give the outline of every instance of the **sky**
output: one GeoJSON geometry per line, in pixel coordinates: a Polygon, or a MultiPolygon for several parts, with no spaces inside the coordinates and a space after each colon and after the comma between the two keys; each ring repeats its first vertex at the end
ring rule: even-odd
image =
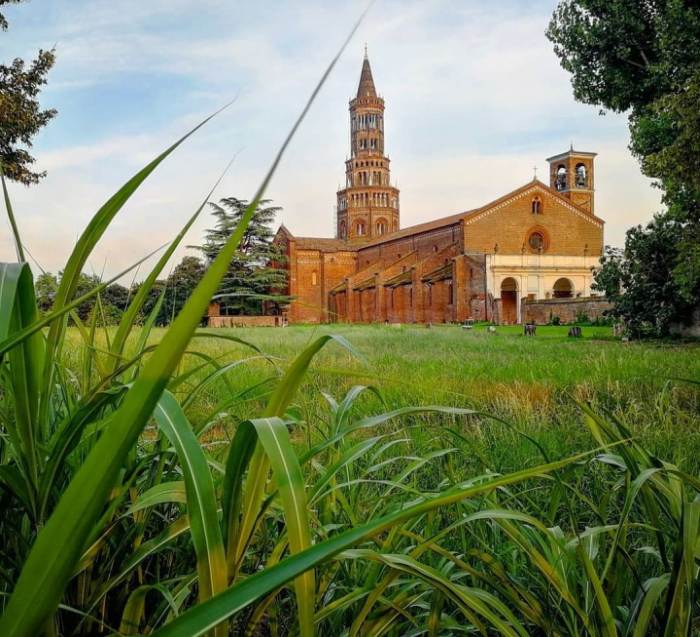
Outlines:
{"type": "MultiPolygon", "coordinates": [[[[3,8],[11,28],[0,36],[0,60],[6,63],[15,57],[31,58],[38,49],[55,47],[57,61],[41,94],[41,106],[56,108],[59,114],[36,138],[33,151],[39,169],[49,174],[38,186],[9,185],[22,240],[41,268],[55,273],[63,267],[77,238],[100,206],[130,177],[193,126],[231,100],[235,101],[169,157],[122,209],[91,256],[87,270],[113,276],[175,236],[233,157],[235,161],[213,196],[251,198],[280,145],[323,72],[367,4],[364,0],[263,0],[259,2],[224,0],[32,0],[3,8]]],[[[534,171],[545,181],[548,173],[545,158],[570,148],[596,152],[596,213],[606,221],[605,243],[622,246],[627,227],[648,221],[661,207],[659,195],[628,150],[627,117],[573,101],[569,76],[560,66],[545,33],[555,0],[376,0],[327,82],[293,141],[267,192],[283,210],[279,219],[297,236],[334,236],[335,191],[344,180],[344,161],[349,151],[348,101],[357,90],[365,42],[378,92],[386,99],[386,150],[392,161],[392,179],[401,191],[401,227],[478,207],[532,180],[534,171]]],[[[190,232],[174,259],[194,252],[185,246],[199,244],[212,219],[206,211],[190,232]]],[[[15,260],[9,223],[0,218],[0,261],[15,260]]]]}

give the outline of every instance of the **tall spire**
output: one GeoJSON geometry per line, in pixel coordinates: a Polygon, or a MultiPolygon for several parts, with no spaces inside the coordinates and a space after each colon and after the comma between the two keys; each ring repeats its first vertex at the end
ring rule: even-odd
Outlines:
{"type": "Polygon", "coordinates": [[[367,52],[367,48],[365,44],[365,50],[361,74],[360,81],[358,87],[357,97],[377,97],[367,52]]]}

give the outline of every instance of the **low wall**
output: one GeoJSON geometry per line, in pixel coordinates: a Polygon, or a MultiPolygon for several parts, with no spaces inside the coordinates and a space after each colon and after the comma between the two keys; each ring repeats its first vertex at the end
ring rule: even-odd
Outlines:
{"type": "Polygon", "coordinates": [[[216,328],[239,327],[275,327],[283,325],[283,317],[279,316],[208,316],[208,327],[216,328]]]}
{"type": "Polygon", "coordinates": [[[693,312],[687,323],[678,323],[671,325],[671,333],[676,336],[700,338],[700,305],[693,312]]]}
{"type": "Polygon", "coordinates": [[[591,320],[602,318],[605,311],[612,308],[612,303],[603,298],[595,297],[584,297],[580,298],[549,299],[541,300],[522,300],[522,323],[548,324],[554,316],[559,317],[560,323],[574,323],[579,315],[584,314],[591,320]]]}

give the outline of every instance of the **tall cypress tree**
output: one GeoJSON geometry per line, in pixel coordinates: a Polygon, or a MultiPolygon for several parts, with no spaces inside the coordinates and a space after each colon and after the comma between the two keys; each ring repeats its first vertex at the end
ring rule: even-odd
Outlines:
{"type": "MultiPolygon", "coordinates": [[[[244,234],[237,252],[233,259],[214,299],[221,304],[222,313],[234,315],[259,315],[272,308],[279,311],[280,307],[290,302],[292,298],[280,292],[287,289],[287,270],[279,266],[285,263],[286,257],[273,242],[274,234],[272,227],[281,207],[271,205],[271,200],[261,200],[244,234]]],[[[206,230],[204,245],[194,247],[200,250],[209,264],[218,255],[223,246],[238,226],[250,202],[234,197],[220,199],[219,204],[211,203],[215,226],[206,230]]]]}

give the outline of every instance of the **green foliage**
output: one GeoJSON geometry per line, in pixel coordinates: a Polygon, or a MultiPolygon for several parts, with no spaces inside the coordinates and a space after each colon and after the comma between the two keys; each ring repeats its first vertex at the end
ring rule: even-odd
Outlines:
{"type": "Polygon", "coordinates": [[[616,255],[609,253],[603,263],[601,289],[613,289],[617,265],[627,273],[619,279],[630,279],[633,285],[617,289],[614,297],[617,315],[634,324],[631,329],[639,335],[664,335],[671,321],[688,321],[700,303],[700,188],[700,118],[698,106],[700,98],[700,8],[697,3],[680,0],[562,0],[555,11],[547,32],[563,67],[570,72],[575,97],[583,102],[630,114],[631,151],[637,156],[646,175],[659,181],[668,210],[644,228],[633,228],[629,231],[624,252],[616,255]],[[648,264],[623,262],[650,254],[662,269],[645,277],[642,271],[648,264]],[[666,285],[654,279],[668,278],[666,285]],[[641,311],[636,318],[631,312],[641,311]]]}
{"type": "Polygon", "coordinates": [[[628,231],[624,250],[607,248],[600,267],[595,274],[594,288],[604,292],[613,303],[612,316],[623,321],[630,334],[635,337],[656,336],[667,336],[672,324],[684,321],[693,310],[693,298],[689,304],[682,293],[678,280],[674,275],[680,257],[676,225],[666,215],[660,215],[646,227],[637,226],[628,231]]]}
{"type": "Polygon", "coordinates": [[[201,260],[192,256],[185,256],[173,270],[167,280],[167,285],[168,291],[165,296],[163,307],[163,312],[167,318],[161,324],[169,323],[173,317],[179,314],[185,303],[205,274],[205,267],[201,260]]]}
{"type": "Polygon", "coordinates": [[[136,296],[143,286],[147,286],[149,292],[144,299],[143,304],[139,313],[142,317],[148,316],[157,304],[160,307],[155,319],[155,325],[162,326],[170,324],[175,316],[179,313],[205,273],[205,267],[201,260],[192,256],[185,256],[169,275],[166,280],[155,280],[150,284],[146,282],[135,284],[132,290],[132,295],[136,296]],[[162,302],[159,301],[162,294],[162,302]]]}
{"type": "Polygon", "coordinates": [[[35,285],[35,290],[37,306],[41,313],[47,313],[53,306],[56,293],[58,289],[58,278],[51,273],[43,272],[36,278],[35,285]]]}
{"type": "MultiPolygon", "coordinates": [[[[288,303],[290,298],[281,292],[287,288],[287,270],[281,267],[285,260],[285,255],[273,241],[274,235],[272,225],[282,208],[270,205],[270,200],[264,200],[259,203],[251,222],[245,233],[238,251],[233,259],[214,299],[221,304],[221,313],[256,315],[263,314],[266,307],[272,306],[279,310],[279,306],[288,303]]],[[[225,242],[238,225],[249,202],[233,197],[220,200],[219,204],[211,204],[216,226],[207,230],[204,245],[197,246],[209,263],[217,256],[225,242]]]]}
{"type": "MultiPolygon", "coordinates": [[[[23,60],[16,57],[10,65],[0,64],[0,163],[7,178],[29,185],[37,182],[46,172],[34,172],[31,168],[35,161],[27,149],[32,148],[32,139],[56,114],[55,109],[41,110],[37,97],[55,60],[54,50],[46,51],[40,50],[36,58],[27,66],[23,60]]],[[[8,26],[7,19],[0,13],[0,30],[6,30],[8,26]]],[[[0,4],[16,3],[23,0],[0,0],[0,4]]]]}

